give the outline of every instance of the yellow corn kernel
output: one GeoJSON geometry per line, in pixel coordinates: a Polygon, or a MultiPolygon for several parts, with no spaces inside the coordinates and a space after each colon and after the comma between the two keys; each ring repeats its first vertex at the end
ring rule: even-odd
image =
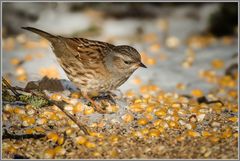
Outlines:
{"type": "Polygon", "coordinates": [[[90,127],[95,128],[97,127],[97,123],[95,122],[91,124],[90,127]]]}
{"type": "Polygon", "coordinates": [[[233,80],[230,76],[224,76],[218,79],[218,81],[219,85],[223,87],[234,87],[238,84],[236,84],[237,82],[233,80]]]}
{"type": "Polygon", "coordinates": [[[228,138],[232,136],[232,132],[230,128],[227,128],[222,134],[222,138],[228,138]]]}
{"type": "Polygon", "coordinates": [[[93,108],[91,107],[89,107],[84,110],[84,114],[87,115],[91,114],[95,112],[93,108]]]}
{"type": "Polygon", "coordinates": [[[41,127],[35,127],[35,129],[34,127],[35,131],[44,133],[46,131],[41,127]]]}
{"type": "Polygon", "coordinates": [[[102,134],[97,132],[89,131],[90,136],[98,137],[99,138],[103,138],[105,136],[102,134]]]}
{"type": "Polygon", "coordinates": [[[171,105],[174,109],[175,108],[179,109],[181,106],[181,104],[179,103],[174,103],[171,105]]]}
{"type": "Polygon", "coordinates": [[[149,133],[149,129],[145,128],[143,129],[141,129],[141,133],[144,135],[147,135],[149,133]]]}
{"type": "Polygon", "coordinates": [[[118,156],[118,152],[114,149],[111,150],[107,153],[112,157],[117,157],[118,156]]]}
{"type": "Polygon", "coordinates": [[[85,143],[85,146],[88,148],[95,148],[96,146],[96,144],[88,141],[85,143]]]}
{"type": "Polygon", "coordinates": [[[145,118],[149,121],[152,121],[154,119],[153,115],[152,115],[148,113],[144,113],[145,118]]]}
{"type": "Polygon", "coordinates": [[[15,108],[14,109],[14,113],[19,114],[26,114],[24,109],[17,107],[15,108]]]}
{"type": "Polygon", "coordinates": [[[153,123],[153,124],[155,127],[161,125],[163,121],[159,119],[157,121],[156,119],[153,123]]]}
{"type": "Polygon", "coordinates": [[[219,69],[223,68],[224,64],[225,63],[221,60],[219,59],[215,59],[213,60],[212,60],[211,64],[213,68],[218,69],[219,69]]]}
{"type": "Polygon", "coordinates": [[[186,89],[186,85],[182,83],[178,83],[176,86],[177,89],[181,90],[185,90],[186,89]]]}
{"type": "Polygon", "coordinates": [[[77,113],[82,112],[84,108],[83,109],[83,104],[80,102],[78,102],[73,108],[73,110],[72,108],[73,113],[77,113]]]}
{"type": "Polygon", "coordinates": [[[218,141],[221,139],[215,136],[213,136],[209,138],[210,141],[214,143],[218,142],[218,141]]]}
{"type": "Polygon", "coordinates": [[[156,108],[155,107],[154,105],[150,105],[146,107],[145,111],[148,113],[154,112],[152,111],[156,108]]]}
{"type": "Polygon", "coordinates": [[[159,87],[155,85],[149,85],[149,90],[152,91],[158,91],[159,89],[159,87]]]}
{"type": "Polygon", "coordinates": [[[32,109],[28,109],[27,112],[28,115],[34,115],[35,114],[35,110],[31,108],[32,109]]]}
{"type": "Polygon", "coordinates": [[[137,137],[141,137],[142,139],[143,135],[140,131],[133,131],[131,134],[131,136],[137,137]]]}
{"type": "Polygon", "coordinates": [[[62,137],[59,137],[57,141],[58,145],[62,145],[63,144],[65,140],[64,137],[60,136],[62,137]]]}
{"type": "Polygon", "coordinates": [[[136,112],[143,112],[145,108],[146,104],[144,103],[135,103],[131,105],[129,106],[131,107],[129,107],[131,111],[136,112]]]}
{"type": "Polygon", "coordinates": [[[33,117],[24,117],[22,118],[23,124],[22,122],[23,126],[29,126],[35,123],[35,118],[33,117]]]}
{"type": "Polygon", "coordinates": [[[26,70],[22,67],[17,67],[16,72],[17,76],[25,75],[26,74],[26,70]]]}
{"type": "Polygon", "coordinates": [[[197,137],[201,135],[197,132],[192,130],[190,130],[187,132],[188,136],[195,137],[197,137]]]}
{"type": "Polygon", "coordinates": [[[48,149],[44,151],[43,158],[46,159],[53,159],[54,158],[56,154],[54,149],[48,149]]]}
{"type": "Polygon", "coordinates": [[[16,58],[12,58],[10,61],[10,62],[12,65],[16,65],[20,64],[21,60],[20,62],[20,59],[16,58]]]}
{"type": "Polygon", "coordinates": [[[153,58],[148,57],[150,58],[147,58],[146,63],[148,65],[154,65],[158,62],[155,61],[157,60],[153,58]]]}
{"type": "Polygon", "coordinates": [[[117,143],[119,141],[119,137],[115,135],[112,136],[111,135],[109,139],[111,143],[117,143]]]}
{"type": "Polygon", "coordinates": [[[3,45],[3,49],[7,51],[12,51],[15,47],[16,46],[15,39],[13,37],[9,37],[9,38],[2,40],[4,41],[3,45]]]}
{"type": "Polygon", "coordinates": [[[111,113],[114,113],[118,111],[119,109],[119,107],[115,105],[111,105],[107,107],[107,111],[111,113]]]}
{"type": "Polygon", "coordinates": [[[231,117],[227,119],[230,121],[235,122],[239,121],[238,120],[238,118],[236,117],[231,117]]]}
{"type": "Polygon", "coordinates": [[[79,99],[81,97],[81,93],[77,92],[73,92],[73,94],[72,92],[70,97],[72,98],[79,99]]]}
{"type": "Polygon", "coordinates": [[[154,43],[156,44],[152,44],[150,47],[150,49],[152,52],[156,52],[160,50],[160,44],[154,43]]]}
{"type": "Polygon", "coordinates": [[[203,91],[199,89],[195,89],[191,91],[191,94],[196,97],[200,97],[203,96],[203,91]]]}
{"type": "Polygon", "coordinates": [[[167,114],[165,109],[160,109],[156,111],[155,114],[155,115],[159,117],[166,116],[166,114],[167,114]]]}
{"type": "Polygon", "coordinates": [[[4,112],[14,113],[12,112],[14,112],[14,108],[8,104],[4,107],[4,112]]]}
{"type": "Polygon", "coordinates": [[[102,156],[101,153],[97,152],[93,152],[93,156],[95,157],[99,157],[102,156]]]}
{"type": "Polygon", "coordinates": [[[54,142],[58,142],[57,141],[59,137],[57,133],[53,132],[49,132],[47,135],[47,137],[50,141],[54,142]]]}
{"type": "Polygon", "coordinates": [[[58,146],[54,148],[55,154],[58,155],[63,155],[67,152],[66,151],[63,147],[59,146],[58,146]]]}
{"type": "Polygon", "coordinates": [[[194,129],[198,126],[194,123],[190,123],[190,124],[192,128],[193,129],[194,129]]]}
{"type": "Polygon", "coordinates": [[[144,111],[144,108],[140,107],[135,107],[130,109],[132,112],[141,113],[144,111]]]}
{"type": "Polygon", "coordinates": [[[238,91],[236,90],[230,90],[228,93],[228,95],[232,97],[233,98],[237,98],[238,96],[238,91]]]}
{"type": "Polygon", "coordinates": [[[38,116],[43,117],[44,117],[48,118],[52,116],[53,114],[54,116],[54,113],[50,111],[45,111],[38,116]]]}
{"type": "Polygon", "coordinates": [[[28,54],[24,56],[24,60],[27,61],[31,61],[33,58],[34,57],[30,54],[28,54]]]}
{"type": "Polygon", "coordinates": [[[58,70],[55,66],[51,66],[46,68],[44,67],[43,67],[39,69],[39,73],[41,76],[45,76],[49,78],[58,78],[59,79],[60,78],[60,74],[58,70]]]}
{"type": "Polygon", "coordinates": [[[168,38],[167,36],[166,42],[166,46],[169,48],[176,48],[180,45],[180,41],[179,38],[173,36],[169,36],[168,38]]]}
{"type": "Polygon", "coordinates": [[[162,127],[158,127],[157,129],[158,129],[160,133],[162,133],[166,130],[162,127]]]}
{"type": "Polygon", "coordinates": [[[79,136],[75,138],[75,143],[79,145],[82,145],[86,143],[87,142],[87,138],[83,136],[79,136]]]}
{"type": "Polygon", "coordinates": [[[176,137],[176,140],[180,142],[185,140],[185,136],[180,136],[176,137]]]}
{"type": "Polygon", "coordinates": [[[135,77],[133,80],[133,83],[138,85],[141,84],[141,79],[139,77],[135,77]]]}
{"type": "Polygon", "coordinates": [[[57,121],[60,120],[58,116],[59,115],[53,115],[48,119],[53,120],[57,121]]]}
{"type": "Polygon", "coordinates": [[[17,80],[23,82],[27,80],[27,75],[26,74],[22,74],[22,75],[17,76],[17,80]]]}
{"type": "Polygon", "coordinates": [[[105,143],[102,141],[98,141],[98,145],[103,145],[105,143]]]}
{"type": "Polygon", "coordinates": [[[35,133],[35,130],[31,129],[26,129],[25,132],[25,134],[31,134],[35,133]]]}
{"type": "Polygon", "coordinates": [[[174,112],[173,115],[172,119],[173,117],[173,121],[178,121],[179,119],[178,113],[174,112]]]}
{"type": "Polygon", "coordinates": [[[207,131],[202,131],[202,136],[205,137],[209,137],[213,135],[209,132],[207,131]]]}
{"type": "Polygon", "coordinates": [[[45,124],[46,124],[48,120],[45,118],[41,118],[37,119],[36,123],[40,125],[45,124]]]}
{"type": "Polygon", "coordinates": [[[74,127],[72,128],[77,127],[76,123],[74,121],[70,120],[67,121],[67,123],[71,126],[69,127],[74,127]]]}
{"type": "Polygon", "coordinates": [[[132,114],[126,113],[128,114],[126,114],[121,117],[124,121],[124,122],[128,123],[132,121],[133,121],[134,118],[132,114]]]}
{"type": "Polygon", "coordinates": [[[148,120],[144,118],[142,118],[137,121],[138,125],[146,125],[148,122],[148,120]]]}
{"type": "Polygon", "coordinates": [[[143,102],[142,99],[136,99],[134,102],[134,104],[142,103],[143,102]]]}
{"type": "Polygon", "coordinates": [[[17,149],[13,146],[11,145],[7,147],[6,151],[11,154],[13,154],[17,152],[17,149]]]}
{"type": "Polygon", "coordinates": [[[175,121],[169,121],[168,125],[169,123],[169,127],[176,128],[178,127],[178,123],[175,121]]]}
{"type": "Polygon", "coordinates": [[[156,129],[151,129],[148,134],[150,137],[156,137],[160,136],[160,131],[156,129]]]}
{"type": "Polygon", "coordinates": [[[73,134],[74,133],[74,129],[73,128],[69,128],[65,131],[66,135],[68,135],[69,136],[73,134]]]}
{"type": "Polygon", "coordinates": [[[148,86],[147,85],[143,85],[140,87],[140,91],[142,94],[150,92],[149,91],[148,86]]]}
{"type": "Polygon", "coordinates": [[[135,95],[134,91],[130,90],[129,90],[124,94],[129,98],[130,98],[134,96],[135,96],[135,95]]]}
{"type": "Polygon", "coordinates": [[[62,96],[58,93],[53,93],[55,94],[52,94],[50,98],[53,100],[57,101],[61,101],[62,100],[62,96]]]}

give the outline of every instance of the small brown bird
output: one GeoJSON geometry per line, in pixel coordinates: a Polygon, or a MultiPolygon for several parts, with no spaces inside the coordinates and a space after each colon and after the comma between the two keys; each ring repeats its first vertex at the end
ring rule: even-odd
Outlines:
{"type": "Polygon", "coordinates": [[[137,50],[130,46],[125,45],[117,46],[104,42],[97,41],[80,38],[68,38],[60,36],[53,35],[44,31],[35,28],[29,27],[22,27],[22,28],[33,32],[45,38],[51,43],[53,51],[55,54],[59,63],[66,73],[69,79],[80,89],[83,96],[93,104],[95,109],[99,112],[104,113],[104,110],[97,105],[89,96],[95,93],[102,93],[111,91],[116,89],[124,83],[138,67],[146,67],[141,61],[141,57],[137,50]]]}

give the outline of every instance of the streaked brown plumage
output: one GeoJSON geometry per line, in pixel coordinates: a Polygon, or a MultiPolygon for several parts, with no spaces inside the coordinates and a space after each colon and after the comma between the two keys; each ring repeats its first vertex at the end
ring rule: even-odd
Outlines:
{"type": "Polygon", "coordinates": [[[45,38],[50,41],[54,52],[57,58],[59,63],[66,73],[69,79],[80,89],[84,96],[91,95],[92,93],[107,92],[111,90],[115,90],[125,82],[138,67],[146,67],[141,61],[141,57],[137,50],[129,46],[124,45],[120,46],[115,46],[111,44],[104,42],[90,40],[82,38],[68,38],[60,36],[56,36],[35,28],[29,27],[24,27],[22,28],[33,32],[45,38]]]}

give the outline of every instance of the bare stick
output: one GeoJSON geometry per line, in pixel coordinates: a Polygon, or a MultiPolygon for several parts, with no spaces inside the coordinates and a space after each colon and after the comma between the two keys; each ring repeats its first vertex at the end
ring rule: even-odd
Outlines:
{"type": "Polygon", "coordinates": [[[4,77],[2,77],[3,82],[14,94],[14,95],[18,97],[20,94],[10,85],[4,77]]]}
{"type": "MultiPolygon", "coordinates": [[[[61,102],[50,100],[49,101],[50,103],[57,106],[60,110],[66,114],[72,121],[76,123],[81,130],[87,135],[89,135],[89,133],[86,127],[81,123],[73,116],[67,111],[65,110],[63,105],[61,104],[65,103],[61,101],[61,102]]],[[[44,97],[45,99],[47,98],[45,97],[44,97]]]]}

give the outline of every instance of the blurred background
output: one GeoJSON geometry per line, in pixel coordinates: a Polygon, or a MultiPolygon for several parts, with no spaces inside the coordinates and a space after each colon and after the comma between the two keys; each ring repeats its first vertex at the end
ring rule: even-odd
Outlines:
{"type": "Polygon", "coordinates": [[[136,48],[142,56],[143,62],[147,65],[148,69],[138,69],[120,89],[124,91],[135,90],[140,86],[146,84],[155,84],[160,88],[169,91],[176,91],[180,93],[187,93],[195,89],[199,89],[204,92],[208,92],[218,85],[217,83],[218,75],[226,74],[229,68],[237,70],[238,54],[238,3],[124,3],[70,3],[62,2],[58,3],[46,2],[3,2],[2,18],[3,56],[3,76],[14,85],[16,85],[24,87],[29,81],[38,80],[45,76],[52,78],[63,79],[67,80],[66,75],[58,64],[56,59],[47,41],[34,34],[21,29],[22,26],[31,26],[59,35],[72,37],[72,36],[104,41],[118,45],[130,45],[136,48]]]}

